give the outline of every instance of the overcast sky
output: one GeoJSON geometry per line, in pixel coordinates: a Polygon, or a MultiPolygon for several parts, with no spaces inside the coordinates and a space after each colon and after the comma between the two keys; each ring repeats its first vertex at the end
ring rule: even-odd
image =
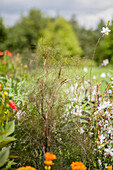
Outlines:
{"type": "Polygon", "coordinates": [[[113,13],[113,0],[0,0],[0,16],[2,16],[4,20],[4,23],[8,26],[12,25],[17,21],[19,20],[21,14],[22,15],[27,15],[29,10],[29,9],[34,8],[39,9],[51,16],[56,16],[54,15],[59,14],[67,19],[68,19],[73,15],[71,14],[75,14],[77,19],[79,22],[79,24],[84,26],[87,28],[95,28],[100,18],[104,19],[107,23],[107,21],[112,19],[113,13]]]}

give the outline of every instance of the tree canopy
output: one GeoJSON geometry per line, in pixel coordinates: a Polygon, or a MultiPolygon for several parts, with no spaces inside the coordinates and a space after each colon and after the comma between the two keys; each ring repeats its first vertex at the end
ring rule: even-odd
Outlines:
{"type": "Polygon", "coordinates": [[[3,22],[2,18],[0,18],[0,50],[4,50],[5,46],[5,44],[4,44],[7,38],[7,33],[6,28],[3,22]]]}
{"type": "Polygon", "coordinates": [[[95,59],[97,63],[101,63],[104,59],[109,59],[110,62],[113,63],[113,20],[111,24],[109,27],[109,28],[111,31],[108,36],[106,35],[102,38],[97,49],[97,50],[96,54],[95,59]]]}
{"type": "MultiPolygon", "coordinates": [[[[48,25],[44,30],[42,34],[45,42],[49,45],[54,48],[59,49],[62,57],[76,57],[81,55],[82,54],[82,50],[79,44],[79,42],[76,35],[75,35],[73,30],[70,24],[63,18],[57,18],[53,21],[50,21],[48,25]]],[[[41,43],[40,39],[39,41],[39,45],[41,43]]]]}
{"type": "MultiPolygon", "coordinates": [[[[7,28],[4,24],[4,23],[1,17],[0,20],[0,51],[5,50],[7,49],[11,51],[25,52],[27,50],[32,52],[36,51],[38,45],[42,43],[41,39],[43,39],[43,43],[45,40],[45,44],[52,48],[56,50],[56,55],[56,59],[59,60],[59,56],[63,58],[77,58],[77,56],[80,56],[88,59],[92,59],[92,58],[96,43],[101,35],[101,31],[102,27],[105,27],[105,24],[103,20],[100,20],[95,30],[90,29],[88,30],[85,28],[79,25],[74,15],[69,21],[61,17],[58,17],[54,18],[46,16],[39,10],[35,9],[31,9],[28,15],[26,16],[21,16],[20,20],[17,22],[12,26],[7,28]]],[[[109,27],[111,31],[109,36],[105,35],[101,40],[96,50],[96,54],[94,60],[99,64],[105,59],[109,59],[113,64],[113,21],[112,21],[110,26],[109,27]]]]}
{"type": "Polygon", "coordinates": [[[37,39],[41,36],[41,32],[47,22],[45,22],[46,18],[44,18],[42,12],[38,10],[32,9],[31,11],[30,9],[29,15],[25,17],[26,16],[22,16],[20,21],[19,21],[12,27],[8,29],[8,36],[7,47],[14,50],[15,49],[19,49],[23,50],[24,48],[28,48],[32,49],[36,48],[37,43],[37,39]],[[12,36],[12,40],[11,38],[12,36]]]}

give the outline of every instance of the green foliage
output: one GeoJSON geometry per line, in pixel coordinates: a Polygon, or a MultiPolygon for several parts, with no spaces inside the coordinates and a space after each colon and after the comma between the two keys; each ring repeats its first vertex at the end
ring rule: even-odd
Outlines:
{"type": "Polygon", "coordinates": [[[4,149],[0,151],[0,167],[1,167],[7,162],[9,154],[9,148],[4,148],[4,149]]]}
{"type": "Polygon", "coordinates": [[[12,27],[8,29],[8,33],[7,48],[13,50],[19,49],[20,50],[27,49],[25,48],[35,49],[37,44],[37,39],[41,36],[41,32],[44,27],[45,27],[46,23],[46,18],[44,18],[42,14],[39,10],[31,9],[28,16],[24,17],[25,16],[22,16],[20,21],[18,22],[12,27]]]}
{"type": "Polygon", "coordinates": [[[11,99],[15,96],[17,88],[16,84],[11,79],[6,76],[7,77],[0,77],[0,168],[2,168],[2,170],[10,169],[12,165],[14,165],[15,164],[13,160],[10,161],[10,155],[11,143],[15,141],[17,139],[13,136],[12,136],[15,130],[15,120],[12,120],[13,111],[10,110],[13,110],[9,107],[8,103],[10,98],[11,99]]]}
{"type": "Polygon", "coordinates": [[[79,37],[81,48],[82,46],[83,52],[83,57],[87,58],[88,59],[92,59],[93,54],[97,40],[98,37],[97,36],[96,32],[91,30],[87,30],[83,28],[81,28],[79,37]]]}
{"type": "Polygon", "coordinates": [[[61,18],[57,18],[53,21],[49,22],[48,26],[47,27],[43,32],[42,34],[43,34],[44,39],[38,41],[38,42],[41,46],[42,41],[49,46],[54,49],[55,49],[60,52],[60,54],[61,58],[56,57],[58,58],[55,59],[59,60],[63,57],[64,58],[75,58],[81,55],[82,51],[79,45],[78,39],[77,38],[73,31],[71,26],[65,19],[61,18]]]}
{"type": "Polygon", "coordinates": [[[15,129],[15,125],[14,121],[13,121],[6,123],[5,127],[4,128],[1,124],[0,129],[0,167],[1,167],[8,161],[9,153],[9,147],[7,147],[7,144],[11,143],[11,142],[16,140],[15,138],[10,136],[14,131],[15,129]]]}
{"type": "MultiPolygon", "coordinates": [[[[113,160],[109,155],[104,157],[104,149],[111,145],[110,133],[108,133],[108,140],[103,148],[103,153],[97,151],[97,142],[100,137],[98,132],[102,133],[99,122],[103,123],[102,115],[106,119],[105,111],[110,111],[113,109],[106,107],[101,113],[93,115],[98,109],[99,103],[108,100],[108,104],[113,99],[112,94],[112,81],[110,87],[107,81],[108,77],[104,80],[100,78],[100,73],[103,72],[108,73],[108,68],[93,68],[92,74],[97,76],[98,80],[86,81],[83,71],[83,68],[86,64],[88,69],[87,80],[91,76],[89,72],[92,56],[97,39],[99,38],[101,29],[103,25],[103,20],[99,24],[97,30],[87,30],[83,28],[80,28],[74,18],[69,22],[62,18],[51,19],[45,18],[40,11],[35,10],[31,10],[28,16],[21,18],[20,22],[16,23],[14,27],[7,29],[8,37],[7,44],[5,40],[5,34],[1,34],[0,36],[4,38],[4,44],[11,49],[14,50],[20,49],[26,52],[28,47],[29,58],[31,56],[32,52],[37,46],[38,41],[38,59],[35,57],[33,68],[36,72],[31,72],[21,64],[21,60],[15,55],[10,58],[6,53],[1,57],[0,70],[0,133],[0,169],[5,170],[14,168],[18,168],[20,166],[30,165],[41,170],[44,170],[44,156],[45,152],[49,151],[57,155],[57,159],[54,168],[56,170],[61,169],[66,170],[70,170],[70,165],[72,161],[83,161],[89,170],[95,169],[99,169],[98,159],[100,159],[104,162],[109,162],[111,165],[113,160]],[[19,111],[13,117],[13,112],[8,103],[9,99],[15,101],[19,107],[19,111]],[[67,63],[67,59],[72,59],[79,62],[76,65],[76,71],[74,67],[64,67],[67,63]],[[93,83],[101,80],[105,82],[106,88],[101,87],[102,91],[99,91],[99,84],[93,86],[93,83]],[[17,157],[17,166],[13,161],[9,161],[11,152],[12,158],[17,157]],[[71,94],[69,87],[73,83],[73,87],[77,89],[71,94]],[[76,109],[80,109],[79,113],[82,113],[82,117],[73,114],[78,111],[76,109]],[[81,55],[89,59],[86,59],[79,60],[81,55]],[[43,62],[41,62],[42,70],[39,63],[43,57],[43,62]],[[111,92],[107,93],[108,85],[111,92]],[[8,77],[9,73],[12,73],[12,77],[8,77]],[[94,135],[90,136],[89,132],[94,133],[94,135]],[[100,96],[102,100],[98,100],[100,96]],[[81,127],[84,132],[81,132],[81,127]],[[12,135],[15,131],[15,136],[12,135]]],[[[97,50],[98,55],[94,58],[99,64],[106,55],[112,61],[112,38],[106,35],[97,50]],[[102,57],[97,58],[100,54],[101,50],[102,57]],[[103,49],[106,52],[103,54],[103,49]]],[[[109,117],[109,124],[111,129],[110,119],[109,117]]]]}
{"type": "Polygon", "coordinates": [[[2,75],[6,75],[7,72],[7,74],[10,73],[14,72],[14,66],[11,60],[12,60],[6,53],[4,50],[4,55],[3,56],[0,60],[0,74],[2,75]]]}
{"type": "Polygon", "coordinates": [[[87,59],[92,59],[93,52],[95,47],[95,45],[98,39],[98,31],[92,30],[93,29],[87,30],[86,28],[82,27],[79,26],[77,21],[75,17],[76,16],[72,16],[71,21],[70,19],[70,24],[71,24],[75,34],[75,36],[76,34],[79,41],[79,43],[81,47],[83,52],[82,53],[82,57],[85,57],[87,59]]]}
{"type": "MultiPolygon", "coordinates": [[[[41,75],[38,71],[38,76],[31,76],[31,78],[20,85],[21,90],[23,98],[25,99],[26,103],[23,107],[24,112],[21,112],[17,123],[16,130],[16,134],[17,142],[13,146],[12,154],[19,156],[18,160],[18,166],[24,166],[27,164],[33,166],[38,169],[43,169],[44,155],[45,151],[50,151],[58,156],[55,164],[54,169],[62,169],[66,170],[70,169],[71,162],[75,160],[82,161],[87,157],[87,161],[90,154],[86,155],[83,147],[87,148],[87,154],[89,151],[89,142],[84,143],[84,138],[79,134],[77,129],[79,125],[77,125],[73,116],[74,115],[68,115],[66,111],[66,105],[68,102],[68,96],[65,92],[65,86],[66,80],[64,76],[60,76],[61,70],[56,74],[56,68],[52,69],[52,71],[43,65],[43,72],[41,75]]],[[[45,59],[44,62],[45,64],[45,59]]]]}
{"type": "Polygon", "coordinates": [[[16,140],[15,139],[14,137],[10,137],[10,135],[14,132],[15,128],[15,124],[14,121],[10,121],[12,122],[8,122],[5,127],[6,128],[1,127],[0,132],[0,149],[1,149],[7,145],[9,143],[16,140]]]}
{"type": "Polygon", "coordinates": [[[113,20],[111,24],[109,27],[109,29],[112,31],[108,34],[110,35],[105,35],[102,40],[101,40],[97,49],[96,56],[95,57],[95,61],[100,64],[105,59],[109,59],[110,62],[113,63],[113,47],[112,49],[113,45],[113,20]]]}
{"type": "Polygon", "coordinates": [[[5,42],[7,38],[7,32],[4,24],[2,18],[0,18],[0,50],[5,50],[5,42]]]}
{"type": "MultiPolygon", "coordinates": [[[[96,29],[94,30],[90,29],[88,30],[83,27],[80,27],[77,22],[75,17],[73,16],[70,21],[70,22],[72,26],[74,31],[78,38],[80,46],[81,46],[83,53],[82,52],[82,57],[85,57],[83,58],[94,60],[99,64],[104,60],[102,59],[106,59],[106,58],[110,59],[110,51],[111,51],[113,50],[108,47],[109,45],[107,41],[102,41],[102,38],[98,45],[96,51],[95,59],[93,58],[93,54],[95,49],[96,44],[99,38],[102,34],[101,33],[102,27],[105,27],[105,22],[101,19],[98,24],[96,29]],[[108,56],[109,54],[109,58],[108,56]]],[[[105,38],[106,40],[110,38],[112,36],[108,35],[110,36],[105,36],[105,38]]],[[[109,41],[110,43],[112,42],[110,41],[109,41]]]]}
{"type": "MultiPolygon", "coordinates": [[[[21,52],[24,54],[24,60],[23,58],[24,63],[28,58],[31,58],[32,54],[32,53],[36,52],[37,46],[38,44],[38,46],[46,44],[45,47],[51,48],[52,50],[56,50],[56,54],[55,58],[57,61],[62,58],[74,59],[80,56],[84,57],[88,59],[92,59],[96,43],[98,39],[101,35],[101,30],[104,25],[105,27],[105,22],[101,19],[98,24],[96,29],[94,30],[92,29],[88,30],[83,27],[79,26],[77,21],[74,15],[72,17],[70,21],[69,22],[67,21],[63,18],[54,18],[45,17],[45,16],[40,10],[32,9],[28,12],[30,13],[26,16],[21,16],[21,19],[14,26],[7,28],[5,26],[3,22],[2,18],[0,18],[0,47],[2,51],[6,49],[8,49],[12,51],[21,52]],[[43,38],[43,44],[42,42],[41,38],[42,40],[43,38]],[[29,56],[30,53],[30,57],[29,56]]],[[[101,60],[108,58],[111,63],[113,62],[112,39],[112,29],[113,31],[112,25],[110,26],[111,32],[109,36],[105,36],[100,42],[99,46],[96,50],[96,55],[94,60],[99,64],[103,61],[101,60]]],[[[71,62],[73,63],[73,59],[71,62]]]]}
{"type": "MultiPolygon", "coordinates": [[[[32,56],[32,52],[36,52],[37,45],[38,43],[38,46],[46,44],[46,47],[56,50],[56,54],[55,58],[57,61],[62,58],[74,59],[80,56],[84,57],[88,59],[92,59],[96,43],[101,34],[100,32],[102,28],[105,24],[103,20],[100,20],[95,30],[90,29],[90,30],[85,29],[84,27],[80,27],[74,15],[69,22],[64,19],[65,18],[58,18],[52,19],[54,18],[45,17],[43,13],[40,10],[32,9],[29,12],[28,16],[21,16],[21,19],[14,26],[7,28],[6,29],[4,25],[2,19],[0,19],[0,45],[1,49],[0,50],[3,50],[8,49],[12,51],[23,52],[24,56],[23,62],[30,58],[29,55],[32,56]],[[43,44],[42,42],[41,38],[42,40],[43,38],[43,44]],[[58,57],[60,56],[61,58],[58,57]]],[[[96,51],[95,61],[99,64],[103,61],[101,60],[108,58],[111,62],[111,64],[113,59],[112,48],[112,26],[110,26],[111,31],[110,36],[105,36],[105,40],[101,41],[99,46],[97,50],[96,51]]]]}

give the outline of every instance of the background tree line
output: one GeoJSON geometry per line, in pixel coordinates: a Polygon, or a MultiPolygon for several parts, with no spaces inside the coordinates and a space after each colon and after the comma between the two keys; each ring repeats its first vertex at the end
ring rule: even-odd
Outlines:
{"type": "MultiPolygon", "coordinates": [[[[100,20],[100,21],[95,30],[91,30],[93,29],[87,30],[86,28],[79,26],[75,16],[71,16],[73,17],[68,21],[61,17],[57,17],[55,18],[45,16],[40,10],[32,9],[29,12],[28,16],[22,16],[19,21],[14,24],[14,26],[10,27],[7,28],[4,23],[2,18],[0,18],[0,50],[3,51],[7,49],[13,52],[19,52],[23,53],[28,50],[32,52],[38,51],[37,50],[39,44],[44,45],[44,43],[48,44],[52,48],[57,50],[60,51],[61,56],[62,58],[69,57],[80,57],[88,59],[92,59],[94,49],[99,37],[101,36],[101,30],[104,25],[105,28],[105,24],[103,20],[100,20]],[[42,38],[44,42],[43,44],[42,42],[42,38]]],[[[102,38],[96,50],[96,54],[94,59],[99,65],[102,61],[102,60],[107,58],[112,64],[113,62],[113,47],[112,49],[113,43],[113,20],[112,22],[109,28],[110,28],[111,32],[109,36],[106,36],[102,38]]],[[[59,60],[59,58],[56,59],[59,60]]]]}

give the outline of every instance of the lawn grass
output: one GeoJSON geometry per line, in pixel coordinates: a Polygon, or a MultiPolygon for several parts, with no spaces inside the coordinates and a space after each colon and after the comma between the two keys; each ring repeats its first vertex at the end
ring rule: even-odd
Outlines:
{"type": "Polygon", "coordinates": [[[93,84],[101,83],[100,90],[103,91],[104,91],[107,86],[110,81],[111,83],[111,77],[113,77],[113,73],[112,66],[102,67],[95,66],[91,68],[92,67],[87,66],[89,67],[85,66],[83,67],[79,66],[81,67],[76,67],[70,66],[72,67],[64,67],[62,71],[63,78],[64,77],[69,78],[73,80],[75,80],[78,76],[81,79],[83,76],[85,80],[88,80],[93,84]],[[104,78],[101,77],[101,73],[105,73],[106,77],[104,78]],[[84,72],[84,68],[87,68],[88,71],[89,72],[84,72]],[[96,79],[93,79],[93,76],[96,76],[96,79]]]}
{"type": "MultiPolygon", "coordinates": [[[[72,82],[74,84],[77,78],[82,79],[83,76],[85,80],[88,80],[93,84],[101,83],[100,90],[103,91],[104,91],[108,84],[111,80],[111,78],[112,76],[113,78],[113,68],[110,64],[105,67],[100,67],[95,64],[93,60],[93,62],[89,60],[83,60],[83,59],[78,63],[69,64],[62,66],[61,72],[61,76],[62,80],[65,79],[70,79],[70,86],[72,82]],[[106,77],[104,78],[101,77],[101,73],[105,73],[106,77]],[[84,68],[87,68],[88,72],[84,72],[84,68]],[[96,79],[93,79],[93,76],[96,76],[96,79]],[[111,75],[111,77],[110,76],[108,75],[111,75]]],[[[61,67],[60,63],[59,65],[51,65],[51,66],[46,68],[45,75],[48,75],[48,79],[51,80],[57,79],[59,74],[59,71],[61,67]]],[[[41,68],[39,65],[39,67],[35,69],[34,70],[36,76],[42,76],[43,72],[42,66],[41,68]],[[35,70],[37,69],[37,71],[35,70]]]]}

